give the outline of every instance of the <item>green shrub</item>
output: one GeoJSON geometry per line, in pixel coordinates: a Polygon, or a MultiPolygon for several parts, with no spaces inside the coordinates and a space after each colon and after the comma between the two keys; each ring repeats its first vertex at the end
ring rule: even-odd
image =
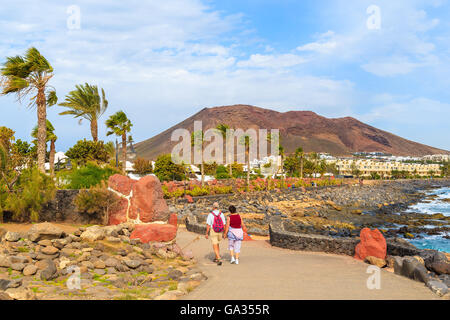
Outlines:
{"type": "Polygon", "coordinates": [[[28,169],[23,170],[21,175],[15,186],[15,190],[7,195],[4,201],[4,209],[13,213],[13,219],[17,219],[23,221],[31,220],[32,221],[39,221],[39,213],[42,209],[42,207],[54,198],[56,191],[56,187],[52,179],[48,176],[40,172],[36,166],[28,169]]]}
{"type": "Polygon", "coordinates": [[[216,178],[219,179],[229,179],[230,177],[228,171],[228,169],[223,165],[219,165],[216,170],[216,178]]]}
{"type": "Polygon", "coordinates": [[[104,224],[107,224],[109,217],[109,211],[114,209],[118,206],[120,201],[120,197],[113,192],[108,189],[106,182],[103,181],[100,185],[92,187],[88,190],[81,190],[74,200],[74,203],[76,207],[78,212],[83,213],[91,215],[99,214],[102,216],[104,224]]]}
{"type": "Polygon", "coordinates": [[[209,191],[207,187],[193,186],[195,187],[191,190],[186,190],[186,194],[193,196],[201,196],[208,195],[209,193],[209,191]]]}
{"type": "Polygon", "coordinates": [[[153,169],[151,161],[143,158],[137,158],[134,163],[133,166],[134,169],[136,174],[142,175],[151,174],[153,171],[153,169]]]}
{"type": "Polygon", "coordinates": [[[109,145],[105,145],[103,141],[93,141],[84,139],[79,141],[65,153],[66,156],[80,165],[85,165],[87,162],[92,161],[101,163],[105,163],[109,161],[111,151],[109,145]]]}
{"type": "Polygon", "coordinates": [[[183,165],[179,165],[173,162],[170,154],[161,155],[156,159],[155,164],[154,174],[158,177],[160,181],[172,181],[174,180],[181,181],[185,179],[185,170],[183,165]]]}
{"type": "Polygon", "coordinates": [[[91,187],[99,185],[102,181],[106,181],[112,174],[120,173],[120,170],[107,165],[105,167],[101,167],[95,163],[89,161],[84,167],[78,168],[75,167],[71,170],[64,170],[59,172],[57,176],[60,183],[61,187],[68,189],[87,189],[91,187]]]}

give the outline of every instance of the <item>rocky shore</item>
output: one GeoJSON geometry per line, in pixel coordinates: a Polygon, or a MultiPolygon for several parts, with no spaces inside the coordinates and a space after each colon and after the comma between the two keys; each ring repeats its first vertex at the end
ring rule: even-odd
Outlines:
{"type": "Polygon", "coordinates": [[[222,209],[226,212],[229,205],[234,204],[249,226],[249,234],[269,236],[269,224],[271,217],[278,216],[287,221],[286,229],[295,232],[340,237],[358,237],[361,229],[366,227],[373,228],[379,228],[388,237],[403,237],[408,238],[419,237],[425,234],[435,234],[449,230],[450,218],[441,214],[431,215],[419,213],[403,212],[408,206],[426,198],[424,190],[441,187],[450,186],[450,179],[436,179],[434,180],[411,180],[382,182],[372,185],[337,186],[331,187],[307,189],[295,189],[221,196],[197,197],[190,202],[186,199],[168,201],[170,210],[177,213],[180,221],[189,215],[196,215],[198,222],[203,222],[210,210],[213,202],[218,201],[222,209]]]}
{"type": "Polygon", "coordinates": [[[100,299],[165,299],[176,299],[194,289],[206,278],[197,268],[191,252],[182,250],[175,242],[165,243],[142,243],[137,239],[129,239],[130,234],[133,230],[133,224],[125,224],[103,227],[99,226],[81,227],[72,234],[68,234],[50,223],[35,224],[27,233],[6,231],[0,228],[0,300],[19,299],[43,299],[47,300],[60,299],[79,299],[83,300],[100,299]],[[77,288],[77,278],[80,282],[77,288]]]}

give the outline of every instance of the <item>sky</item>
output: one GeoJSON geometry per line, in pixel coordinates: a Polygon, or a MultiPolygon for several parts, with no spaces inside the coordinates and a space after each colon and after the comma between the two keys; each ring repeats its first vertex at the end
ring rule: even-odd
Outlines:
{"type": "MultiPolygon", "coordinates": [[[[206,107],[240,104],[248,104],[283,112],[293,110],[309,110],[330,118],[351,116],[378,128],[418,142],[450,151],[450,0],[238,0],[133,0],[125,1],[95,0],[15,0],[0,5],[0,64],[8,56],[23,55],[28,47],[34,46],[48,59],[54,69],[54,76],[49,82],[56,90],[60,102],[77,84],[88,83],[104,88],[110,106],[100,122],[99,137],[107,141],[114,139],[106,136],[105,119],[118,110],[124,110],[134,125],[131,133],[135,141],[145,140],[165,130],[206,107]]],[[[30,132],[37,122],[36,110],[27,108],[27,102],[18,102],[14,96],[0,96],[0,125],[15,129],[17,138],[30,141],[30,132]]],[[[55,105],[48,109],[48,119],[53,123],[58,137],[57,150],[64,151],[81,139],[90,137],[89,123],[85,121],[80,125],[73,117],[57,115],[65,108],[55,105]]]]}

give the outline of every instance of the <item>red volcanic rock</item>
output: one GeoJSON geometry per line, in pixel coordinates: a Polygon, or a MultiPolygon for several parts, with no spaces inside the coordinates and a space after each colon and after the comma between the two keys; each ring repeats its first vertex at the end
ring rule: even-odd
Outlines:
{"type": "Polygon", "coordinates": [[[177,232],[177,228],[170,224],[142,224],[140,225],[136,225],[133,231],[130,236],[130,239],[140,239],[141,242],[144,243],[156,241],[157,242],[167,242],[175,239],[177,232]]]}
{"type": "Polygon", "coordinates": [[[243,241],[252,241],[253,239],[247,234],[248,233],[244,231],[244,236],[243,241]]]}
{"type": "Polygon", "coordinates": [[[123,198],[121,198],[117,206],[117,207],[111,209],[109,213],[109,225],[115,225],[127,222],[127,214],[128,200],[123,198]]]}
{"type": "Polygon", "coordinates": [[[126,176],[118,174],[115,174],[109,178],[108,182],[108,186],[112,189],[124,195],[124,196],[128,196],[130,193],[135,182],[135,180],[133,180],[126,176]]]}
{"type": "Polygon", "coordinates": [[[177,221],[178,219],[177,214],[173,213],[172,213],[169,218],[168,223],[169,224],[174,226],[177,227],[177,221]]]}
{"type": "Polygon", "coordinates": [[[168,207],[164,199],[160,181],[156,176],[145,176],[134,183],[132,190],[133,194],[131,201],[131,206],[129,212],[129,219],[135,219],[139,218],[140,221],[145,223],[157,221],[167,221],[170,214],[168,207]]]}
{"type": "Polygon", "coordinates": [[[377,229],[372,230],[368,228],[365,228],[361,230],[360,236],[361,242],[356,246],[354,259],[364,260],[367,256],[371,256],[382,259],[386,259],[387,246],[386,241],[384,237],[381,232],[377,229]]]}

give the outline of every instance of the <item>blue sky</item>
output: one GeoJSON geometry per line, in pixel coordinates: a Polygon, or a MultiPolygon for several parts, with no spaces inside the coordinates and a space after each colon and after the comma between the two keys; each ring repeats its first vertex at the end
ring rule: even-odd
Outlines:
{"type": "MultiPolygon", "coordinates": [[[[5,57],[24,53],[28,47],[35,46],[48,58],[56,72],[50,84],[55,87],[60,101],[77,84],[87,82],[105,88],[110,107],[99,128],[100,137],[106,140],[105,117],[123,108],[134,123],[132,135],[136,141],[147,139],[206,107],[243,103],[281,111],[310,110],[327,117],[352,116],[364,122],[411,140],[450,150],[450,3],[446,0],[327,0],[323,1],[265,0],[213,0],[117,1],[97,0],[44,1],[20,0],[3,4],[0,8],[0,62],[5,57]],[[379,30],[368,28],[367,23],[371,16],[366,10],[372,5],[378,6],[381,18],[379,30]],[[67,10],[72,4],[80,8],[80,29],[69,29],[67,23],[71,16],[67,10]]],[[[29,135],[36,122],[36,112],[17,102],[14,97],[0,96],[0,125],[14,128],[17,138],[30,140],[29,135]]],[[[71,116],[59,116],[62,107],[49,108],[48,117],[54,125],[58,134],[57,149],[64,151],[78,140],[90,136],[89,123],[83,122],[81,126],[71,116]]]]}

